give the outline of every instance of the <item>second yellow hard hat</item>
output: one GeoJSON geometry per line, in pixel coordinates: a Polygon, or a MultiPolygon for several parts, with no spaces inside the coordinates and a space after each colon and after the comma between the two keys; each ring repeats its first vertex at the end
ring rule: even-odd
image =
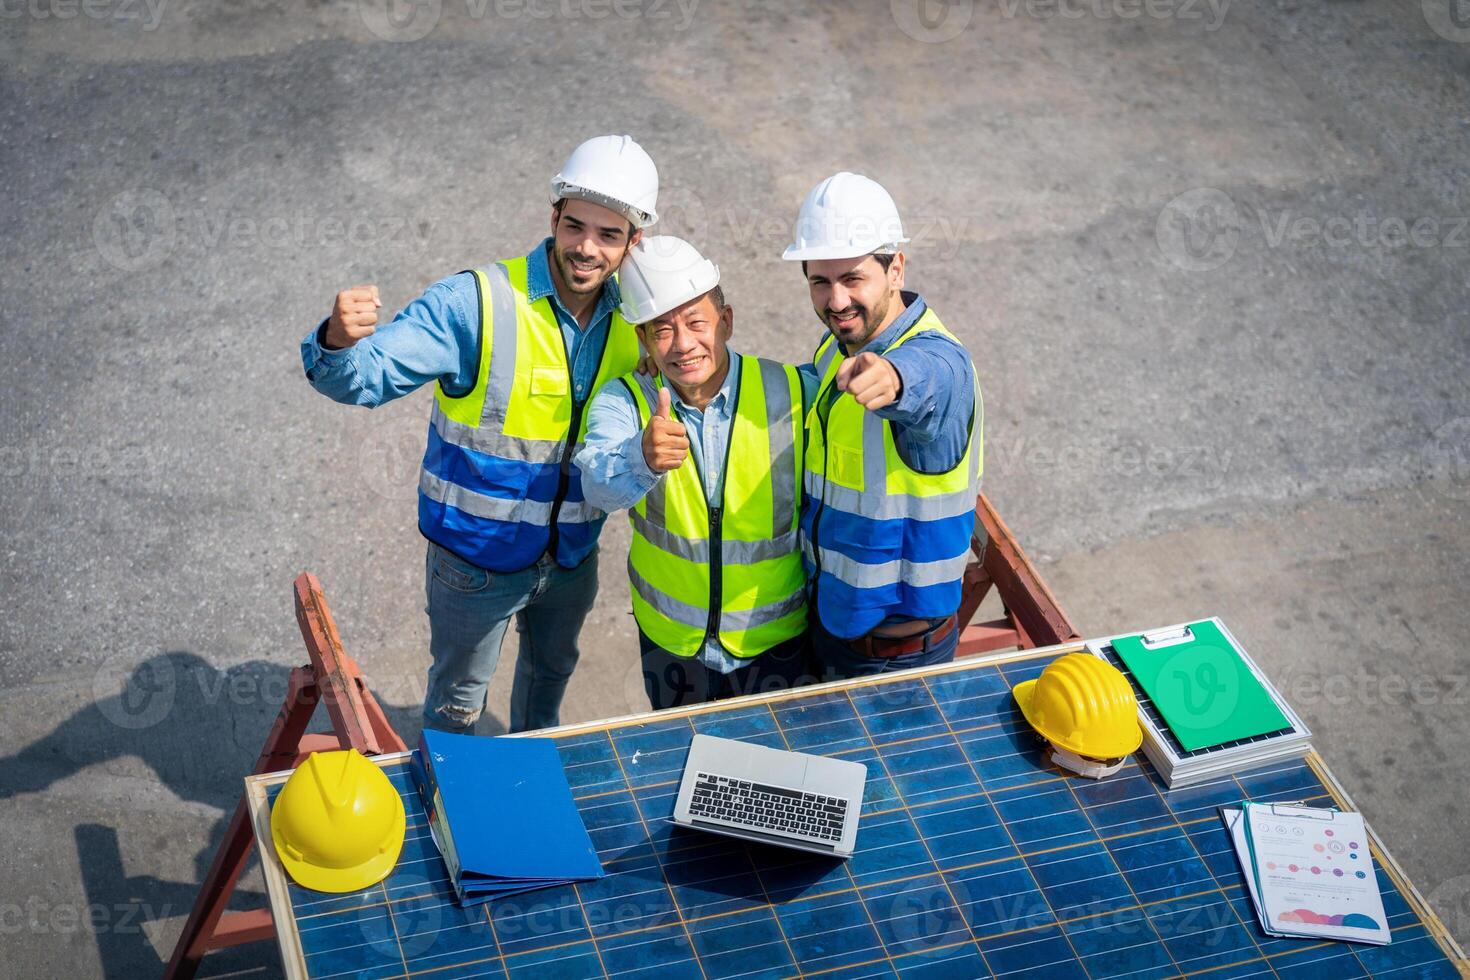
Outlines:
{"type": "Polygon", "coordinates": [[[1128,679],[1115,667],[1094,655],[1078,652],[1062,656],[1047,666],[1038,678],[1022,682],[1014,687],[1013,693],[1024,716],[1033,728],[1052,743],[1075,754],[1100,759],[1120,758],[1137,750],[1142,743],[1142,733],[1137,716],[1137,704],[1128,679]]]}

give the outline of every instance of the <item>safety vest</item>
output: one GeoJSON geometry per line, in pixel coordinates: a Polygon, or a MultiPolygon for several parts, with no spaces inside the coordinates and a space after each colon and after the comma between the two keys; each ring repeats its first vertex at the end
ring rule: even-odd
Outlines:
{"type": "Polygon", "coordinates": [[[640,356],[634,328],[614,311],[593,388],[581,402],[574,397],[566,344],[549,296],[530,303],[527,296],[528,260],[520,256],[474,272],[481,306],[480,357],[474,390],[458,398],[437,387],[419,483],[419,524],[423,535],[478,566],[501,573],[527,568],[548,552],[564,567],[575,567],[593,550],[606,513],[584,501],[580,472],[571,462],[585,435],[585,403],[601,385],[633,369],[640,356]]]}
{"type": "MultiPolygon", "coordinates": [[[[890,615],[917,618],[945,618],[958,609],[963,573],[969,559],[982,456],[980,391],[975,384],[975,412],[970,419],[970,440],[963,458],[949,471],[931,474],[914,470],[899,456],[891,425],[844,392],[821,411],[845,354],[830,333],[818,347],[813,358],[822,381],[814,406],[808,412],[808,441],[804,478],[803,551],[812,579],[816,610],[824,627],[836,637],[853,638],[865,635],[890,615]]],[[[921,332],[932,331],[954,339],[930,308],[888,348],[890,352],[921,332]]]]}
{"type": "MultiPolygon", "coordinates": [[[[640,629],[661,648],[682,657],[694,657],[711,637],[718,637],[725,650],[736,658],[751,658],[806,631],[805,577],[798,537],[799,482],[803,464],[802,389],[796,368],[745,355],[741,360],[726,459],[704,463],[723,466],[723,486],[718,506],[710,506],[698,466],[686,464],[668,472],[629,513],[633,532],[628,561],[633,607],[640,629]]],[[[647,427],[662,379],[631,373],[622,379],[637,406],[641,426],[647,427]]]]}

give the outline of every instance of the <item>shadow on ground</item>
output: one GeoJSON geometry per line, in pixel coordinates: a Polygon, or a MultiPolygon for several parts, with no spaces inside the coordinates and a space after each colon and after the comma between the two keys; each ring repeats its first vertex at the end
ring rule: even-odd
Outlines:
{"type": "MultiPolygon", "coordinates": [[[[73,832],[88,907],[119,911],[109,928],[94,930],[105,978],[158,976],[175,940],[171,929],[161,957],[144,930],[151,920],[178,917],[179,929],[196,898],[240,796],[242,778],[251,771],[285,697],[290,668],[257,659],[222,671],[192,652],[176,651],[153,657],[106,685],[118,693],[91,703],[12,756],[0,758],[0,800],[48,791],[54,784],[94,767],[116,768],[118,762],[133,756],[152,769],[163,786],[179,798],[222,811],[194,859],[193,881],[167,881],[150,874],[128,875],[123,854],[153,846],[151,841],[121,841],[115,828],[94,823],[78,823],[73,832]]],[[[226,970],[232,975],[275,974],[279,968],[274,948],[258,944],[206,956],[201,976],[226,970]]],[[[380,702],[391,725],[410,746],[418,739],[420,706],[380,702]]],[[[264,907],[267,897],[259,890],[241,886],[230,905],[234,910],[264,907]]],[[[310,731],[327,731],[331,723],[324,709],[316,711],[310,731]]],[[[504,730],[502,722],[487,713],[479,725],[482,731],[504,730]]]]}

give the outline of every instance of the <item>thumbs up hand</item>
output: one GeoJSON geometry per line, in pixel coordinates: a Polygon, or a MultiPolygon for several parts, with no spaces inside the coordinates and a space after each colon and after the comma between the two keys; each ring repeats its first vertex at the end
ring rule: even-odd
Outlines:
{"type": "Polygon", "coordinates": [[[659,388],[657,406],[644,431],[642,439],[642,448],[646,462],[655,473],[662,473],[678,468],[688,455],[689,447],[685,426],[671,418],[671,400],[669,388],[659,388]]]}
{"type": "Polygon", "coordinates": [[[839,366],[835,380],[837,389],[852,395],[865,410],[873,411],[882,408],[896,401],[902,390],[902,382],[897,370],[888,360],[871,352],[864,352],[842,362],[839,366]]]}

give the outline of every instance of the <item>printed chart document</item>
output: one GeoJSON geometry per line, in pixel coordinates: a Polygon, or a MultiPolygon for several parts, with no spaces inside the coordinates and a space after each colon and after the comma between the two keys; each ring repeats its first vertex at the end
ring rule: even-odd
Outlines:
{"type": "Polygon", "coordinates": [[[1362,815],[1287,804],[1244,804],[1239,808],[1223,808],[1221,814],[1230,832],[1253,904],[1265,931],[1276,936],[1325,938],[1383,945],[1391,941],[1362,815]]]}

